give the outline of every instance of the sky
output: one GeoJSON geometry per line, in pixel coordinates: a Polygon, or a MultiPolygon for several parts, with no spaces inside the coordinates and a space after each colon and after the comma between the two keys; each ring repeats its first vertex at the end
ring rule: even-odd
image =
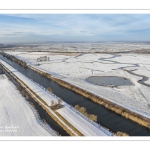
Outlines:
{"type": "Polygon", "coordinates": [[[0,14],[0,43],[27,43],[50,42],[89,42],[110,41],[150,41],[150,14],[0,14]]]}

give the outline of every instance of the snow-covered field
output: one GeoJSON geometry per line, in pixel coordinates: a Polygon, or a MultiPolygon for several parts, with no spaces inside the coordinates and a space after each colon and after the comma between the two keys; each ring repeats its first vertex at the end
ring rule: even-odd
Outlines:
{"type": "Polygon", "coordinates": [[[150,54],[138,54],[134,53],[124,54],[100,54],[96,53],[90,54],[80,54],[76,55],[68,56],[61,54],[55,54],[48,52],[6,52],[14,56],[25,61],[30,65],[39,69],[47,72],[56,77],[71,83],[82,88],[102,97],[106,99],[140,114],[149,118],[150,118],[150,107],[147,105],[150,104],[150,87],[142,84],[138,82],[138,81],[143,79],[142,75],[146,76],[147,80],[142,82],[150,84],[150,54]],[[90,76],[117,76],[124,77],[130,80],[134,84],[130,86],[125,86],[111,87],[107,87],[95,85],[87,82],[86,78],[90,76]],[[47,61],[38,62],[35,60],[41,56],[48,56],[50,59],[47,61]],[[39,66],[35,65],[39,62],[39,66]]]}
{"type": "Polygon", "coordinates": [[[33,44],[17,45],[12,47],[4,48],[3,49],[7,50],[24,51],[31,51],[29,52],[37,51],[41,51],[58,52],[85,52],[89,53],[94,52],[121,52],[138,51],[142,51],[140,50],[149,51],[150,49],[150,44],[145,42],[141,43],[143,42],[103,42],[89,43],[91,42],[85,43],[78,43],[74,42],[72,43],[53,43],[37,44],[33,44]]]}
{"type": "Polygon", "coordinates": [[[40,120],[36,111],[35,110],[25,99],[19,92],[16,88],[8,79],[5,75],[0,75],[0,136],[56,136],[56,135],[52,129],[46,124],[45,124],[40,120]]]}
{"type": "MultiPolygon", "coordinates": [[[[86,136],[90,135],[91,136],[110,136],[113,134],[102,127],[99,127],[97,123],[93,123],[84,116],[79,113],[74,109],[69,106],[68,104],[63,101],[62,103],[64,107],[59,109],[58,112],[61,115],[78,130],[84,135],[86,136]]],[[[45,101],[47,105],[51,105],[51,101],[57,102],[58,101],[58,97],[55,95],[49,92],[45,89],[39,85],[28,78],[18,71],[2,60],[0,58],[0,62],[5,66],[14,74],[28,86],[32,90],[40,97],[45,101]]],[[[44,106],[52,112],[54,116],[58,118],[56,114],[47,106],[44,106]]],[[[75,135],[77,134],[75,133],[74,133],[75,135]]],[[[70,130],[72,130],[71,128],[70,130]]],[[[74,132],[73,130],[72,132],[74,132]]],[[[69,126],[68,127],[69,129],[69,126]]]]}

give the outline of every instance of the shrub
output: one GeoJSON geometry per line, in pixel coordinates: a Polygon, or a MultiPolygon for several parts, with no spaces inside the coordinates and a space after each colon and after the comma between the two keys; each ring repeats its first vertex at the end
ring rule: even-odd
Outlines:
{"type": "Polygon", "coordinates": [[[53,106],[55,104],[53,100],[51,102],[51,106],[53,106]]]}
{"type": "Polygon", "coordinates": [[[51,93],[53,93],[53,90],[49,87],[46,89],[51,93]]]}
{"type": "Polygon", "coordinates": [[[82,107],[78,110],[82,113],[85,114],[86,112],[86,108],[84,107],[82,107]]]}
{"type": "Polygon", "coordinates": [[[26,92],[26,100],[30,99],[29,98],[29,96],[26,92]]]}
{"type": "Polygon", "coordinates": [[[118,131],[116,134],[116,136],[129,136],[127,133],[118,131]]]}
{"type": "Polygon", "coordinates": [[[23,88],[21,91],[22,96],[25,96],[25,92],[23,88]]]}
{"type": "Polygon", "coordinates": [[[79,105],[75,105],[74,107],[77,111],[78,110],[80,109],[79,105]]]}
{"type": "Polygon", "coordinates": [[[62,99],[60,97],[58,100],[58,101],[59,106],[62,102],[62,99]]]}
{"type": "Polygon", "coordinates": [[[97,119],[97,116],[93,114],[92,114],[88,117],[94,122],[95,121],[96,123],[97,119]]]}
{"type": "Polygon", "coordinates": [[[79,105],[75,105],[74,108],[79,111],[79,112],[83,114],[88,118],[92,120],[94,122],[98,121],[97,120],[97,116],[93,114],[88,114],[85,107],[80,107],[79,105]]]}

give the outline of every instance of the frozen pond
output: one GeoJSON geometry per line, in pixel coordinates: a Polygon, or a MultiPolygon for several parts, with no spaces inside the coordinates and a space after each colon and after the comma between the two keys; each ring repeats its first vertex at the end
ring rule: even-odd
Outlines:
{"type": "Polygon", "coordinates": [[[86,79],[86,80],[91,83],[96,85],[105,86],[119,86],[132,85],[132,81],[131,83],[130,80],[127,79],[127,78],[115,76],[91,76],[86,79]]]}

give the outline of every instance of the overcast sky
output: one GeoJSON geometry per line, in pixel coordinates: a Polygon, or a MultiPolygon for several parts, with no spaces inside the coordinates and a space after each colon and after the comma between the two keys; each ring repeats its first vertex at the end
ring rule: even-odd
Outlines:
{"type": "Polygon", "coordinates": [[[134,15],[126,14],[125,15],[121,14],[106,14],[108,15],[102,14],[36,14],[32,15],[28,14],[28,15],[22,14],[16,15],[10,14],[12,15],[6,15],[0,14],[0,43],[32,43],[36,42],[59,41],[85,41],[89,42],[89,41],[93,42],[102,41],[150,41],[150,14],[138,14],[134,15]]]}

